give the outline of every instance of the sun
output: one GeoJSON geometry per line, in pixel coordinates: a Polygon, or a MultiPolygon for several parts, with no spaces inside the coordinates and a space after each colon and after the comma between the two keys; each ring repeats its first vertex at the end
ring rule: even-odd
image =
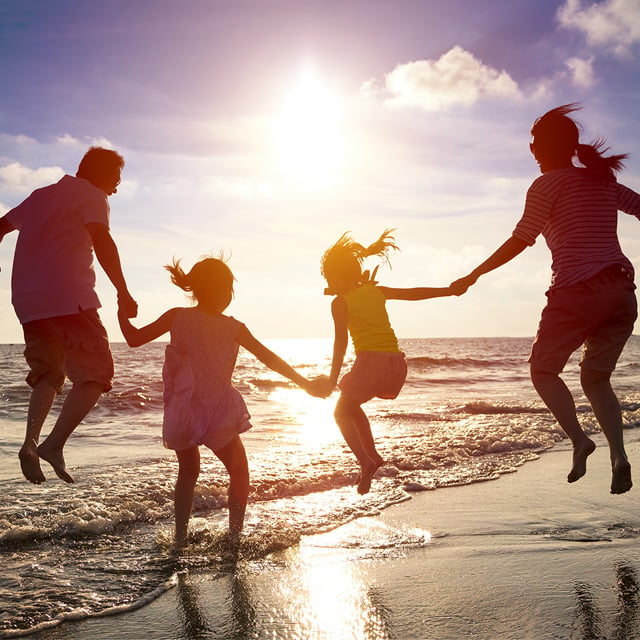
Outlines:
{"type": "Polygon", "coordinates": [[[310,68],[304,68],[301,73],[296,85],[285,98],[281,109],[274,121],[274,144],[276,155],[276,164],[280,172],[296,182],[321,186],[329,186],[339,182],[345,159],[345,132],[343,128],[343,109],[337,95],[326,86],[310,68]]]}

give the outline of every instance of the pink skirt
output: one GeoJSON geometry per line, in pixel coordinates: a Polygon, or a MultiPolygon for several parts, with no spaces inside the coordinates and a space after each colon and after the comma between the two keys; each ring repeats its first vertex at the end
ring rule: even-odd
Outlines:
{"type": "Polygon", "coordinates": [[[357,354],[355,361],[350,371],[345,374],[338,385],[343,394],[361,403],[366,402],[375,397],[386,399],[395,399],[403,387],[407,374],[407,367],[404,352],[388,352],[364,351],[357,354]]]}

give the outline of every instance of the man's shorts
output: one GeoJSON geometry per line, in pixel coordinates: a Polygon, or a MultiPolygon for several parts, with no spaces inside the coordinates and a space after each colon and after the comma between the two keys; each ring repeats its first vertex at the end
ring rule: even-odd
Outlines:
{"type": "Polygon", "coordinates": [[[102,383],[105,391],[110,390],[114,371],[113,360],[106,331],[101,322],[96,309],[81,310],[78,314],[41,319],[25,323],[23,329],[25,344],[24,356],[31,370],[26,379],[28,384],[33,387],[44,377],[60,394],[67,376],[75,385],[90,382],[102,383]]]}
{"type": "Polygon", "coordinates": [[[405,383],[407,372],[407,367],[404,352],[386,352],[364,351],[357,354],[355,361],[350,371],[344,375],[338,386],[345,395],[361,403],[367,402],[375,397],[386,399],[395,399],[405,383]]]}
{"type": "Polygon", "coordinates": [[[605,269],[587,280],[572,286],[548,291],[548,303],[543,311],[529,360],[533,369],[559,374],[572,354],[583,344],[583,350],[580,366],[595,371],[612,372],[632,330],[637,316],[637,307],[634,284],[630,273],[618,264],[605,269]]]}

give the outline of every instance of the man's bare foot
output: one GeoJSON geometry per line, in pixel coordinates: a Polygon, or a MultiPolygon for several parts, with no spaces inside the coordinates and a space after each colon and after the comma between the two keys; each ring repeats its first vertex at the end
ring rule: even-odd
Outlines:
{"type": "Polygon", "coordinates": [[[46,479],[41,469],[40,462],[35,443],[31,445],[24,444],[20,450],[19,456],[22,472],[26,479],[35,484],[39,484],[47,480],[46,479]]]}
{"type": "Polygon", "coordinates": [[[625,462],[612,467],[612,479],[610,493],[615,494],[621,494],[630,490],[632,486],[631,469],[629,462],[625,462]]]}
{"type": "Polygon", "coordinates": [[[381,458],[378,462],[371,461],[371,464],[361,467],[361,472],[359,478],[357,490],[359,494],[363,495],[369,492],[374,474],[383,465],[383,461],[381,458]]]}
{"type": "Polygon", "coordinates": [[[584,444],[576,446],[574,444],[573,455],[573,466],[567,477],[567,482],[572,483],[578,480],[586,474],[586,462],[588,457],[595,450],[596,446],[594,442],[587,438],[584,444]]]}
{"type": "Polygon", "coordinates": [[[37,453],[39,457],[49,463],[53,467],[54,471],[59,478],[68,483],[74,483],[74,480],[67,471],[62,451],[56,450],[48,451],[43,443],[37,449],[37,453]]]}

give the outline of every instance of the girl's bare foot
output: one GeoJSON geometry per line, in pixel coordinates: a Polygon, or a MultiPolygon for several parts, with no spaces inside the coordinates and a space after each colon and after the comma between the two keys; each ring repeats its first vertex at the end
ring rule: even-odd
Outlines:
{"type": "Polygon", "coordinates": [[[26,479],[35,484],[39,484],[45,481],[46,479],[41,469],[40,462],[35,442],[30,445],[25,443],[20,450],[19,457],[22,472],[26,479]]]}
{"type": "Polygon", "coordinates": [[[37,453],[39,457],[49,463],[53,467],[54,471],[59,478],[68,483],[74,483],[74,479],[69,474],[66,469],[64,458],[61,450],[47,450],[44,443],[37,448],[37,453]]]}
{"type": "Polygon", "coordinates": [[[382,466],[383,462],[382,457],[377,461],[371,461],[371,463],[366,465],[362,465],[357,488],[359,494],[363,495],[369,492],[374,474],[382,466]]]}
{"type": "Polygon", "coordinates": [[[567,481],[570,483],[577,481],[586,474],[586,461],[588,457],[595,450],[596,446],[594,442],[587,437],[585,441],[582,445],[574,445],[573,454],[573,466],[567,477],[567,481]]]}

